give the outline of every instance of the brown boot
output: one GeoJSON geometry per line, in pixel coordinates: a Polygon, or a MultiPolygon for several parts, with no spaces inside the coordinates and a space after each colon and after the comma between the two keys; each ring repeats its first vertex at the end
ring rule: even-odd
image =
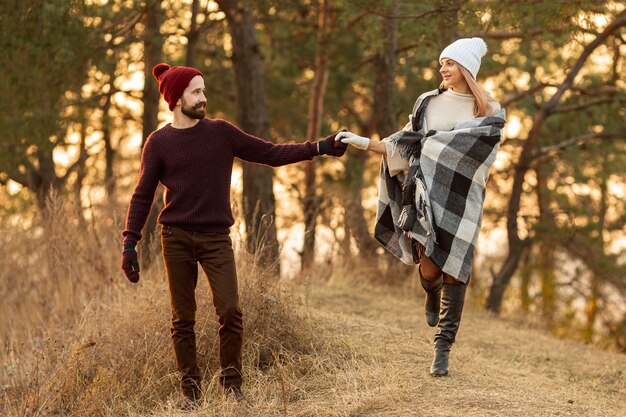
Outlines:
{"type": "Polygon", "coordinates": [[[234,385],[232,386],[224,387],[224,391],[227,397],[231,398],[237,401],[240,401],[244,399],[244,395],[241,386],[234,385]]]}
{"type": "Polygon", "coordinates": [[[184,381],[181,386],[181,390],[184,398],[183,404],[181,408],[185,410],[192,410],[197,408],[201,401],[202,392],[201,389],[200,384],[193,381],[184,381]]]}

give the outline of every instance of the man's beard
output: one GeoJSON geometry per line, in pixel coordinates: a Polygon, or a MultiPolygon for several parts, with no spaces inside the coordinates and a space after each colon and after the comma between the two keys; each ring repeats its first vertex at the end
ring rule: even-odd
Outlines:
{"type": "Polygon", "coordinates": [[[182,114],[194,119],[203,119],[205,116],[205,110],[201,108],[206,104],[204,103],[199,103],[194,106],[187,106],[185,100],[181,98],[181,110],[182,114]]]}

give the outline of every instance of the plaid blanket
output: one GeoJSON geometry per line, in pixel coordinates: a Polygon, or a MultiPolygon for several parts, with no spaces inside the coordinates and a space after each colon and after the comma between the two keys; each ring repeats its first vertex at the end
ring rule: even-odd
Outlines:
{"type": "Polygon", "coordinates": [[[487,178],[498,149],[505,120],[505,111],[501,109],[491,116],[475,118],[459,124],[451,131],[426,130],[423,125],[425,109],[430,98],[440,92],[436,90],[419,97],[412,113],[412,122],[402,131],[396,133],[385,140],[396,146],[401,156],[409,160],[409,171],[402,183],[397,176],[390,176],[386,160],[382,160],[379,178],[379,196],[374,236],[384,247],[406,264],[419,264],[413,239],[425,247],[425,254],[446,273],[463,282],[468,283],[477,239],[480,230],[487,178]]]}

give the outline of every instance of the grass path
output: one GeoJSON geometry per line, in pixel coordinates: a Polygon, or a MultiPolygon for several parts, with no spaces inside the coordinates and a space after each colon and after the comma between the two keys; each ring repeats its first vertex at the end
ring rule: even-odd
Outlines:
{"type": "Polygon", "coordinates": [[[205,279],[199,282],[198,343],[204,378],[204,396],[199,408],[191,412],[180,410],[181,398],[168,332],[169,307],[163,269],[150,272],[138,286],[119,288],[103,300],[93,299],[84,311],[76,329],[56,329],[24,356],[9,357],[0,374],[0,417],[179,417],[298,417],[521,416],[626,416],[626,354],[613,353],[572,341],[556,339],[544,331],[512,319],[494,318],[468,303],[450,359],[450,376],[436,379],[429,375],[435,329],[427,327],[423,315],[423,292],[420,288],[349,285],[347,279],[279,287],[259,285],[265,282],[248,272],[242,286],[244,314],[248,321],[244,346],[245,401],[238,402],[225,397],[217,381],[217,326],[205,279]]]}
{"type": "Polygon", "coordinates": [[[610,353],[575,342],[555,339],[541,331],[506,320],[491,318],[480,311],[468,307],[464,315],[457,341],[451,354],[450,377],[433,379],[428,372],[432,356],[432,338],[434,330],[427,327],[421,315],[421,291],[391,294],[384,288],[359,289],[336,286],[316,286],[309,290],[307,303],[310,318],[323,321],[326,328],[340,337],[349,346],[354,358],[334,376],[333,389],[329,392],[309,393],[311,397],[288,405],[294,415],[401,416],[626,416],[626,355],[610,353]],[[315,413],[311,405],[316,401],[323,401],[315,406],[315,413]]]}
{"type": "MultiPolygon", "coordinates": [[[[245,400],[240,402],[225,397],[213,378],[214,366],[206,367],[205,396],[198,409],[191,412],[181,411],[173,360],[163,328],[166,306],[162,287],[153,287],[154,295],[145,289],[147,299],[137,298],[138,309],[146,311],[144,316],[134,310],[127,316],[128,324],[118,316],[118,327],[103,319],[111,314],[107,309],[102,319],[90,322],[99,341],[73,370],[97,368],[103,378],[97,378],[81,389],[70,389],[78,383],[72,373],[59,388],[66,387],[66,395],[75,396],[72,413],[33,414],[14,412],[8,417],[60,415],[75,417],[90,415],[106,417],[267,417],[282,416],[305,417],[521,416],[626,416],[626,355],[608,352],[576,342],[556,339],[545,332],[511,320],[493,318],[469,304],[466,308],[457,340],[451,353],[449,377],[434,378],[429,375],[435,329],[427,327],[423,315],[423,290],[416,288],[408,289],[315,283],[296,287],[284,297],[298,312],[298,324],[302,343],[311,343],[311,348],[274,352],[280,360],[264,369],[252,365],[255,356],[250,344],[244,354],[245,400]],[[124,348],[125,336],[115,337],[121,330],[139,340],[144,331],[144,341],[154,353],[144,357],[149,365],[125,361],[123,368],[115,367],[116,351],[124,348]],[[125,394],[124,389],[137,372],[142,386],[138,393],[149,399],[149,403],[132,402],[137,398],[125,394]],[[103,353],[111,365],[111,371],[100,367],[103,353]],[[85,396],[91,399],[87,404],[80,400],[85,396]]],[[[199,338],[204,357],[216,355],[214,324],[199,338]]],[[[201,310],[204,326],[213,320],[211,307],[205,304],[201,310]]],[[[253,341],[255,328],[249,328],[247,337],[253,341]]],[[[280,334],[260,327],[265,335],[280,334]]]]}

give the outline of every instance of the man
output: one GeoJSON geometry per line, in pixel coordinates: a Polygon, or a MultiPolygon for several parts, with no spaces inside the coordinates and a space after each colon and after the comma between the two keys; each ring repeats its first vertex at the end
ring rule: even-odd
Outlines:
{"type": "Polygon", "coordinates": [[[171,334],[183,395],[194,404],[199,400],[201,392],[201,376],[197,365],[194,327],[196,306],[194,293],[197,281],[197,262],[201,265],[208,279],[220,325],[219,336],[220,382],[227,393],[240,398],[242,381],[242,313],[239,306],[236,270],[229,228],[234,222],[230,205],[230,184],[234,158],[275,167],[311,159],[318,155],[343,156],[348,145],[335,141],[333,135],[314,143],[273,144],[246,133],[224,120],[204,118],[206,102],[204,79],[200,71],[189,67],[158,64],[153,69],[153,74],[159,83],[159,90],[173,112],[173,122],[152,133],[146,142],[142,154],[139,178],[130,202],[123,236],[122,269],[132,283],[139,281],[139,265],[135,248],[151,207],[156,187],[160,181],[166,188],[165,206],[161,212],[158,221],[162,226],[162,248],[172,309],[171,334]]]}

